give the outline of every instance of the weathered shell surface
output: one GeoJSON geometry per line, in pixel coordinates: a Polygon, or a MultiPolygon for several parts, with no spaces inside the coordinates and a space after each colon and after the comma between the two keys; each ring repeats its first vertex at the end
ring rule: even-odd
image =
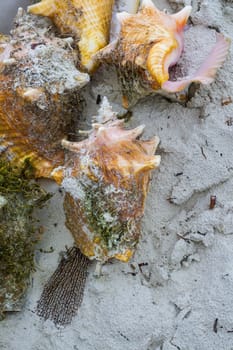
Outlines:
{"type": "Polygon", "coordinates": [[[143,125],[132,130],[124,130],[123,121],[118,119],[105,98],[99,113],[98,122],[93,125],[93,129],[86,140],[78,142],[63,141],[63,146],[70,151],[66,157],[71,160],[66,162],[64,177],[62,184],[66,192],[64,207],[66,214],[66,223],[73,235],[77,245],[85,256],[102,261],[114,257],[123,261],[128,261],[134,251],[140,235],[140,224],[144,211],[144,206],[151,170],[157,167],[160,161],[160,156],[154,156],[155,149],[159,141],[156,137],[148,141],[137,140],[143,130],[143,125]]]}
{"type": "Polygon", "coordinates": [[[10,37],[1,37],[0,46],[0,155],[11,161],[16,165],[22,164],[25,159],[29,159],[34,168],[36,177],[50,177],[52,169],[64,163],[64,152],[61,146],[61,140],[69,134],[80,109],[80,90],[89,80],[88,74],[79,72],[75,67],[76,58],[65,40],[55,38],[51,30],[51,24],[45,19],[23,14],[21,9],[10,37]]]}
{"type": "Polygon", "coordinates": [[[121,84],[123,97],[123,106],[127,108],[137,102],[139,98],[152,93],[161,89],[170,92],[177,92],[183,89],[193,81],[201,82],[205,84],[212,82],[217,69],[223,62],[227,54],[230,42],[221,35],[218,35],[216,45],[206,60],[194,76],[173,82],[169,82],[169,67],[176,64],[181,55],[183,49],[184,35],[183,36],[184,28],[192,8],[188,6],[176,14],[170,15],[164,12],[159,11],[150,0],[144,0],[138,13],[136,14],[130,14],[123,12],[118,15],[119,20],[121,23],[121,29],[118,38],[97,54],[97,58],[102,62],[115,66],[121,84]]]}
{"type": "Polygon", "coordinates": [[[90,72],[96,68],[96,64],[93,60],[93,55],[108,44],[111,20],[112,14],[113,0],[103,0],[99,1],[93,0],[43,0],[39,3],[29,6],[28,11],[31,13],[39,15],[47,16],[52,19],[62,33],[70,36],[74,36],[78,46],[80,54],[81,64],[90,72]]]}

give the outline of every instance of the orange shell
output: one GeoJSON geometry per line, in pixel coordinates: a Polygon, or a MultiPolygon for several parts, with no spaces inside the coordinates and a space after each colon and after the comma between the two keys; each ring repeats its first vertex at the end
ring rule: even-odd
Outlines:
{"type": "Polygon", "coordinates": [[[159,165],[161,156],[153,156],[158,142],[158,137],[148,141],[137,140],[143,130],[143,126],[130,130],[124,130],[123,121],[118,120],[105,99],[99,114],[111,116],[110,120],[100,123],[93,124],[93,129],[88,138],[81,142],[75,142],[63,141],[63,146],[73,153],[66,157],[70,159],[66,164],[62,185],[67,193],[64,206],[66,214],[66,223],[73,235],[77,245],[85,255],[92,259],[103,261],[113,257],[122,261],[128,261],[133,254],[140,235],[140,224],[144,211],[144,207],[151,171],[159,165]]]}
{"type": "Polygon", "coordinates": [[[191,11],[191,6],[184,7],[180,12],[171,15],[158,10],[151,0],[143,0],[138,14],[130,14],[123,12],[118,15],[121,26],[119,37],[96,55],[97,59],[102,62],[115,66],[121,86],[123,96],[122,101],[124,107],[128,108],[137,102],[138,99],[155,92],[170,93],[175,93],[183,90],[193,82],[199,82],[204,84],[208,84],[212,82],[217,70],[225,60],[230,45],[228,39],[221,35],[217,35],[216,44],[201,66],[195,74],[172,81],[169,80],[169,68],[176,64],[180,57],[183,49],[184,39],[184,27],[187,21],[191,11]]]}
{"type": "Polygon", "coordinates": [[[103,0],[99,1],[93,0],[42,0],[41,2],[28,7],[28,11],[34,14],[46,16],[52,19],[55,24],[63,34],[75,37],[80,53],[81,59],[81,63],[90,73],[96,68],[96,64],[93,59],[93,55],[108,44],[112,12],[113,0],[103,0]]]}
{"type": "Polygon", "coordinates": [[[123,106],[127,108],[137,100],[137,95],[142,95],[145,91],[145,95],[160,89],[163,82],[167,81],[169,77],[168,70],[170,57],[173,52],[181,53],[182,47],[180,47],[179,36],[182,36],[182,31],[190,12],[191,7],[187,5],[185,13],[182,14],[183,23],[179,18],[178,14],[174,15],[167,14],[158,10],[150,0],[144,0],[137,14],[119,13],[118,18],[121,24],[121,30],[118,39],[97,54],[97,58],[101,61],[115,65],[122,86],[123,100],[123,106]]]}
{"type": "Polygon", "coordinates": [[[69,133],[78,109],[79,97],[79,89],[89,81],[89,76],[85,73],[80,73],[75,67],[74,57],[72,51],[64,48],[68,45],[62,39],[55,39],[52,34],[45,36],[46,21],[42,29],[35,16],[20,14],[16,20],[16,27],[12,32],[12,37],[2,37],[0,43],[0,155],[6,158],[16,165],[21,165],[27,158],[34,168],[36,177],[52,177],[51,173],[54,168],[64,164],[64,151],[61,146],[61,140],[69,133]],[[61,71],[56,71],[57,65],[62,67],[61,71]]]}

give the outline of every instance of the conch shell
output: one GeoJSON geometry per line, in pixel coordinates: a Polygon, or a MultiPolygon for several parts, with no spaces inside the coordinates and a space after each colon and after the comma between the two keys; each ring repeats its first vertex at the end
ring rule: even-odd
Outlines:
{"type": "Polygon", "coordinates": [[[74,36],[76,42],[80,53],[81,65],[86,68],[88,72],[93,72],[97,65],[93,59],[93,55],[108,44],[112,11],[114,0],[103,0],[99,1],[93,0],[42,0],[41,2],[28,7],[28,11],[33,14],[41,15],[49,17],[55,24],[63,35],[74,36]]]}
{"type": "Polygon", "coordinates": [[[80,89],[89,82],[88,74],[79,72],[75,67],[76,59],[66,40],[56,38],[49,30],[49,24],[46,19],[24,14],[21,9],[19,11],[15,27],[10,37],[0,37],[0,44],[0,156],[20,167],[26,159],[30,162],[35,172],[35,177],[52,177],[51,173],[54,168],[64,164],[64,151],[61,146],[61,139],[65,137],[70,133],[80,107],[80,89]]]}
{"type": "Polygon", "coordinates": [[[151,170],[158,167],[160,160],[160,156],[153,156],[159,141],[157,137],[147,141],[142,141],[138,139],[143,131],[143,125],[131,130],[124,129],[122,120],[117,119],[105,97],[96,122],[87,139],[80,142],[71,142],[64,140],[62,145],[69,151],[64,169],[62,185],[66,192],[64,207],[66,215],[66,224],[73,235],[76,243],[84,255],[91,259],[96,259],[103,262],[113,257],[122,261],[128,261],[135,250],[140,234],[140,224],[144,209],[145,200],[148,188],[151,170]]]}
{"type": "Polygon", "coordinates": [[[118,18],[121,23],[121,29],[118,38],[97,54],[97,58],[102,62],[115,66],[117,71],[122,88],[123,100],[123,106],[127,108],[136,102],[138,98],[152,93],[159,90],[163,90],[169,92],[177,92],[182,90],[192,82],[200,82],[204,84],[208,84],[212,82],[217,70],[221,65],[225,59],[229,48],[229,40],[222,35],[218,33],[216,44],[205,61],[196,73],[190,77],[186,77],[176,81],[169,81],[169,67],[175,65],[180,57],[183,49],[184,41],[184,28],[193,7],[187,6],[178,13],[170,15],[157,9],[151,0],[143,0],[138,14],[129,14],[125,12],[119,13],[118,18]]]}

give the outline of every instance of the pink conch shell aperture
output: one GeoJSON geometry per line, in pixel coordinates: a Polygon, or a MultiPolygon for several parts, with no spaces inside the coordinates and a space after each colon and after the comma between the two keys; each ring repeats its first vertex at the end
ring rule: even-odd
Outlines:
{"type": "Polygon", "coordinates": [[[97,67],[96,63],[93,59],[94,54],[107,45],[109,40],[110,26],[112,14],[112,9],[114,0],[103,0],[99,1],[93,0],[42,0],[42,1],[28,7],[28,11],[33,14],[41,15],[49,17],[55,24],[63,35],[73,36],[76,42],[80,53],[81,65],[87,69],[87,71],[91,72],[97,67]]]}
{"type": "Polygon", "coordinates": [[[97,58],[102,62],[115,66],[121,84],[123,97],[123,105],[126,109],[131,105],[137,102],[137,99],[144,96],[159,90],[163,90],[169,92],[177,92],[182,90],[192,82],[199,82],[204,84],[208,84],[212,82],[217,70],[222,64],[226,57],[231,42],[221,34],[217,34],[217,39],[216,44],[204,62],[195,74],[189,77],[185,77],[180,80],[174,81],[169,81],[169,68],[177,63],[182,53],[184,42],[184,29],[191,11],[191,6],[187,6],[177,13],[172,15],[159,11],[155,6],[151,0],[143,0],[138,14],[129,14],[125,12],[119,13],[118,18],[121,23],[121,29],[118,38],[97,54],[97,58]]]}
{"type": "Polygon", "coordinates": [[[55,37],[50,30],[46,19],[24,14],[20,9],[10,36],[1,36],[0,43],[0,156],[5,158],[16,166],[20,166],[27,159],[34,169],[36,177],[52,177],[51,173],[54,168],[64,164],[64,151],[61,146],[61,139],[69,135],[79,112],[80,98],[80,89],[89,82],[88,74],[79,72],[75,67],[75,56],[66,41],[55,37]]]}
{"type": "Polygon", "coordinates": [[[135,250],[140,234],[140,225],[144,210],[145,202],[151,171],[159,165],[161,156],[153,156],[159,141],[157,137],[147,141],[138,140],[145,127],[141,126],[131,130],[126,130],[123,125],[125,121],[117,119],[105,97],[104,99],[99,114],[87,139],[80,142],[71,142],[64,140],[63,145],[68,151],[67,159],[64,169],[62,186],[64,187],[66,194],[64,205],[66,216],[66,224],[73,235],[76,243],[84,255],[92,259],[96,259],[103,262],[113,257],[122,261],[128,261],[135,250]]]}

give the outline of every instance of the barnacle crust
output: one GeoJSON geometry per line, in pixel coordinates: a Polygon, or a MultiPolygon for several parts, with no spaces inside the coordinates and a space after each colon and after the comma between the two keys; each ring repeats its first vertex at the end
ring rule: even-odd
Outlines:
{"type": "Polygon", "coordinates": [[[123,261],[128,261],[134,252],[140,236],[140,226],[145,204],[151,170],[158,167],[160,162],[160,156],[153,156],[158,143],[158,138],[154,138],[148,141],[143,141],[138,139],[143,130],[144,126],[129,130],[125,129],[122,121],[116,119],[116,115],[112,110],[106,99],[105,99],[97,117],[98,123],[93,123],[93,129],[86,140],[78,142],[63,141],[63,146],[68,149],[67,160],[63,175],[62,185],[66,192],[64,205],[66,216],[66,224],[74,236],[77,245],[83,253],[91,259],[105,261],[113,257],[123,261]]]}

